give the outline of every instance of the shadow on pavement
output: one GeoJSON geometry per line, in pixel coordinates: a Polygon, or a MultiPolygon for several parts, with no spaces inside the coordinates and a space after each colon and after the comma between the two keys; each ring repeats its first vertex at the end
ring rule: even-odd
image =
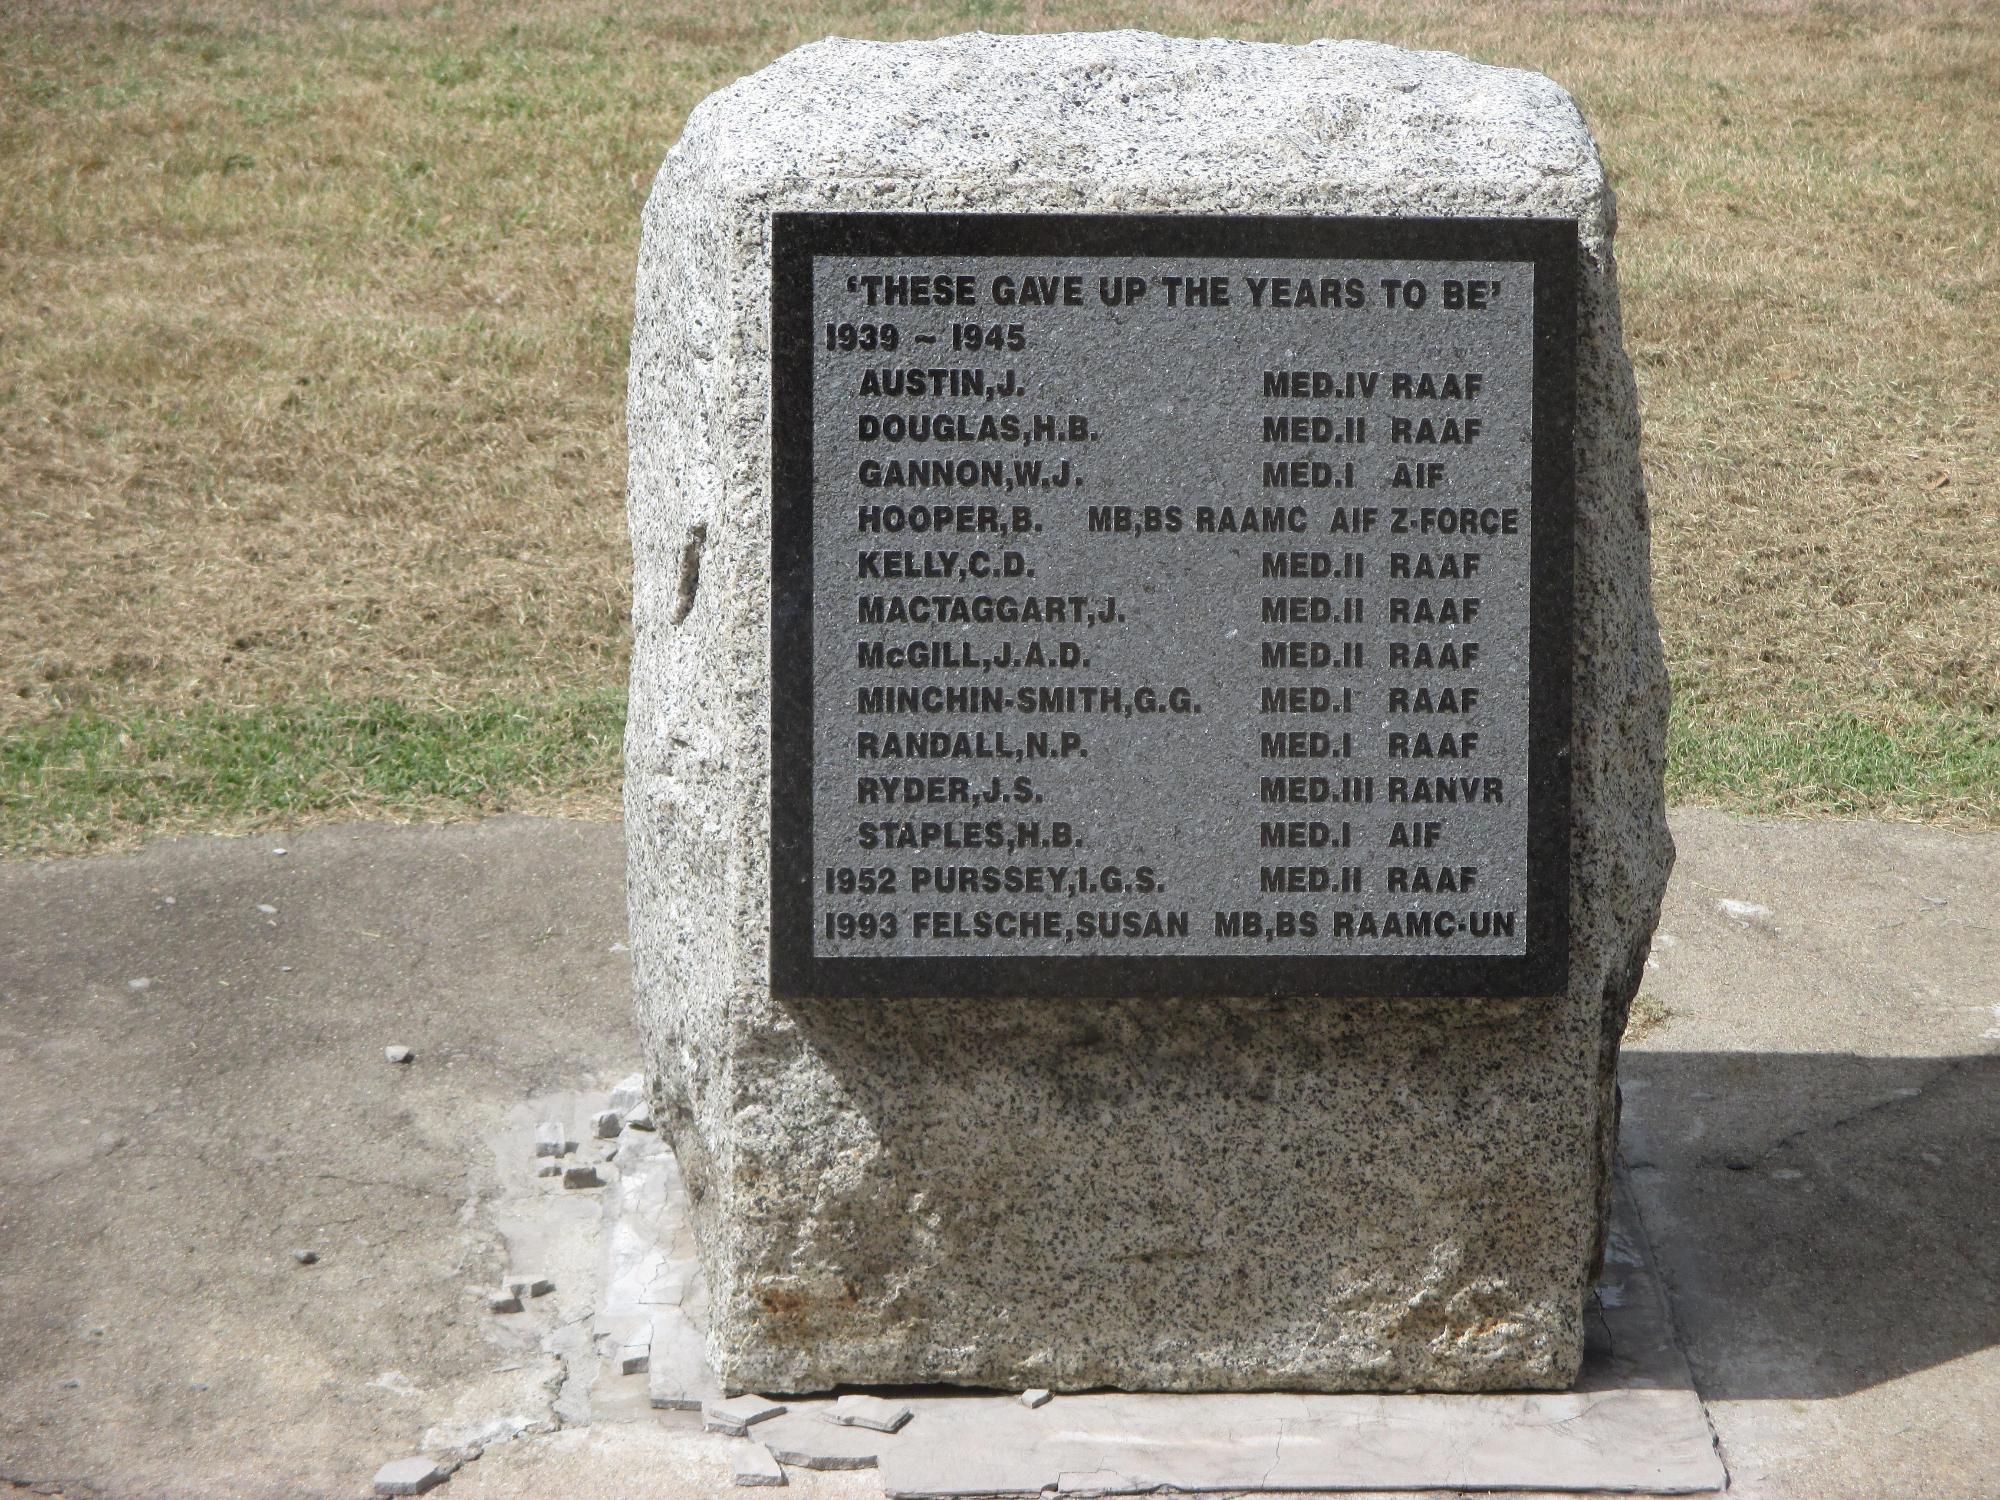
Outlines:
{"type": "Polygon", "coordinates": [[[1984,1349],[2000,1337],[2000,1056],[1866,1057],[1839,1054],[1626,1051],[1621,1066],[1624,1153],[1702,1395],[1709,1400],[1810,1399],[1844,1395],[1984,1349]]]}

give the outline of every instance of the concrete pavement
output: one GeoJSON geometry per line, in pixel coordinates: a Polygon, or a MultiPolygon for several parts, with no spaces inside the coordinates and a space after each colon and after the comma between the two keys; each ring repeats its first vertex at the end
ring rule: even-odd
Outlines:
{"type": "Polygon", "coordinates": [[[1670,1014],[1625,1050],[1623,1148],[1696,1377],[1732,1470],[1734,1493],[1756,1496],[2000,1495],[2000,1203],[2000,838],[1880,824],[1755,822],[1686,812],[1673,821],[1682,852],[1645,991],[1670,1014]]]}
{"type": "MultiPolygon", "coordinates": [[[[539,1369],[508,1355],[474,1296],[503,1272],[490,1137],[532,1095],[604,1087],[637,1065],[624,968],[621,835],[616,826],[505,819],[449,828],[350,826],[248,840],[184,839],[121,857],[0,866],[0,1392],[0,1481],[67,1495],[366,1495],[370,1475],[437,1424],[509,1409],[539,1369]],[[415,1049],[410,1065],[383,1059],[392,1043],[415,1049]]],[[[2000,837],[1886,825],[1765,822],[1685,810],[1673,820],[1682,855],[1624,1066],[1625,1157],[1693,1368],[1740,1495],[1790,1497],[1999,1494],[2000,1196],[2000,837]]],[[[726,1448],[663,1414],[660,1436],[576,1425],[491,1446],[444,1495],[696,1496],[727,1490],[726,1448]]],[[[872,1474],[794,1476],[803,1495],[879,1495],[872,1474]]]]}

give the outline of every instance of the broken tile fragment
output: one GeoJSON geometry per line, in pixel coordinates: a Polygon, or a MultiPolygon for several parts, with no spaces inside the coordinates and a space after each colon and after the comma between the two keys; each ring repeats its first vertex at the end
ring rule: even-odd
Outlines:
{"type": "Polygon", "coordinates": [[[568,1147],[565,1130],[561,1122],[542,1122],[537,1126],[535,1138],[535,1154],[538,1158],[551,1157],[559,1158],[567,1153],[568,1147]]]}
{"type": "Polygon", "coordinates": [[[736,1486],[783,1486],[788,1483],[783,1467],[767,1448],[753,1441],[743,1440],[732,1444],[730,1457],[732,1481],[736,1486]]]}
{"type": "Polygon", "coordinates": [[[623,1121],[619,1111],[606,1109],[593,1115],[592,1122],[595,1135],[600,1139],[609,1140],[615,1139],[623,1127],[623,1121]]]}
{"type": "Polygon", "coordinates": [[[604,1184],[596,1166],[588,1163],[566,1165],[563,1171],[562,1182],[565,1189],[588,1188],[600,1187],[604,1184]]]}
{"type": "Polygon", "coordinates": [[[1045,1405],[1052,1399],[1050,1391],[1046,1389],[1034,1388],[1022,1392],[1018,1398],[1020,1403],[1032,1409],[1045,1405]]]}
{"type": "Polygon", "coordinates": [[[743,1436],[751,1426],[782,1415],[789,1409],[784,1405],[753,1394],[745,1394],[733,1398],[705,1403],[703,1407],[703,1429],[743,1436]]]}
{"type": "Polygon", "coordinates": [[[754,1435],[783,1465],[818,1470],[869,1469],[877,1465],[877,1455],[884,1445],[897,1441],[879,1432],[821,1421],[803,1412],[793,1412],[757,1425],[754,1435]]]}
{"type": "Polygon", "coordinates": [[[838,1425],[864,1428],[885,1433],[895,1433],[911,1418],[912,1408],[907,1404],[868,1395],[853,1394],[839,1396],[832,1406],[821,1413],[825,1420],[838,1425]]]}
{"type": "Polygon", "coordinates": [[[377,1470],[373,1482],[374,1493],[379,1496],[402,1496],[422,1494],[444,1482],[448,1475],[446,1470],[428,1458],[410,1457],[389,1462],[377,1470]]]}

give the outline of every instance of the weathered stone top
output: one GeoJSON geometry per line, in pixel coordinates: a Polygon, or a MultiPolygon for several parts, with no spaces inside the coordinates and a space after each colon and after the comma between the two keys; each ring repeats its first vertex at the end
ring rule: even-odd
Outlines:
{"type": "Polygon", "coordinates": [[[1120,32],[1036,36],[966,35],[933,42],[883,43],[830,39],[798,49],[704,101],[691,115],[674,157],[712,181],[733,182],[744,196],[835,180],[928,178],[953,199],[983,200],[982,182],[1017,202],[1035,184],[1045,185],[1050,207],[1090,206],[1101,211],[1262,209],[1288,202],[1321,211],[1582,217],[1586,244],[1610,227],[1592,223],[1602,204],[1602,170],[1586,126],[1568,93],[1539,73],[1481,65],[1451,53],[1412,51],[1363,41],[1322,41],[1301,47],[1120,32]]]}

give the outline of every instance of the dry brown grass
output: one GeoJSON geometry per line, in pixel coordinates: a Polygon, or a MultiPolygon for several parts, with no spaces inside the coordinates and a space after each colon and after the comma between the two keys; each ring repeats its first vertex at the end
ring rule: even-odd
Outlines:
{"type": "Polygon", "coordinates": [[[1357,34],[1540,68],[1573,89],[1593,123],[1621,194],[1627,327],[1645,404],[1662,625],[1690,724],[1804,724],[1829,716],[1886,729],[1942,718],[1988,736],[2000,712],[2000,513],[1995,500],[2000,193],[2000,25],[1986,6],[1024,4],[613,6],[594,1],[490,8],[408,4],[110,6],[14,3],[0,26],[0,732],[81,710],[147,714],[378,697],[434,708],[600,692],[620,683],[627,645],[621,390],[639,209],[652,172],[694,101],[794,44],[828,32],[893,36],[1123,25],[1271,39],[1357,34]]]}

